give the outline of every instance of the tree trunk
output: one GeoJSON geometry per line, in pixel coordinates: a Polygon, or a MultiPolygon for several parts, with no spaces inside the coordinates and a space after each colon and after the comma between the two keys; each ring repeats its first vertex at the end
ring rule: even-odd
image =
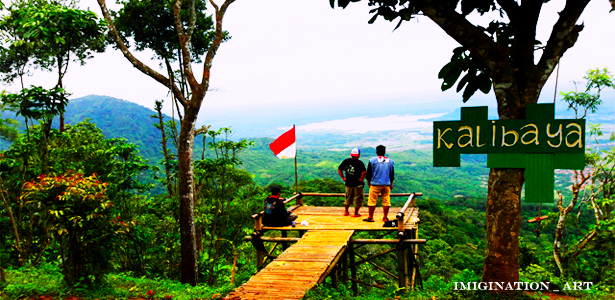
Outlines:
{"type": "Polygon", "coordinates": [[[193,161],[192,157],[193,153],[194,134],[195,124],[198,112],[198,108],[195,109],[187,104],[185,107],[185,116],[181,123],[181,126],[178,149],[179,178],[180,214],[180,230],[181,252],[181,282],[190,284],[194,286],[197,285],[198,280],[196,242],[194,212],[194,196],[193,161]]]}
{"type": "MultiPolygon", "coordinates": [[[[15,240],[15,248],[17,249],[18,253],[18,260],[20,264],[22,263],[24,258],[21,247],[20,237],[16,220],[15,220],[10,204],[4,195],[3,189],[0,189],[0,196],[2,199],[6,209],[9,216],[9,218],[13,232],[15,240]]],[[[0,180],[0,188],[3,188],[3,183],[1,177],[0,180]]]]}
{"type": "Polygon", "coordinates": [[[62,112],[60,113],[59,122],[60,122],[59,126],[59,130],[60,132],[64,132],[65,130],[65,119],[64,112],[62,112]]]}
{"type": "Polygon", "coordinates": [[[203,240],[202,242],[203,236],[203,228],[201,227],[197,227],[196,230],[196,243],[197,251],[200,255],[202,253],[204,249],[203,246],[203,240]]]}
{"type": "MultiPolygon", "coordinates": [[[[57,86],[61,88],[63,88],[63,84],[62,80],[63,76],[62,71],[62,56],[58,56],[57,61],[58,59],[58,81],[57,86]]],[[[59,119],[59,130],[61,133],[65,131],[65,119],[63,110],[60,114],[59,119]]],[[[67,63],[68,65],[68,60],[67,63]]]]}
{"type": "Polygon", "coordinates": [[[164,128],[164,119],[161,112],[162,106],[162,102],[157,101],[155,108],[158,114],[158,117],[161,134],[161,143],[163,151],[165,162],[164,164],[166,177],[166,185],[169,197],[173,197],[173,187],[171,181],[170,160],[170,156],[168,152],[167,145],[167,139],[164,128]]]}
{"type": "Polygon", "coordinates": [[[519,282],[519,264],[518,260],[519,246],[519,237],[521,222],[521,204],[520,200],[521,192],[524,181],[524,169],[496,169],[494,168],[490,170],[489,179],[488,197],[486,217],[487,219],[487,252],[482,280],[485,282],[519,282]]]}
{"type": "Polygon", "coordinates": [[[561,243],[563,235],[563,230],[565,226],[565,220],[567,216],[567,212],[565,211],[560,212],[556,228],[556,232],[554,240],[553,253],[556,264],[560,272],[560,276],[563,276],[564,270],[562,264],[561,247],[562,247],[561,243]]]}

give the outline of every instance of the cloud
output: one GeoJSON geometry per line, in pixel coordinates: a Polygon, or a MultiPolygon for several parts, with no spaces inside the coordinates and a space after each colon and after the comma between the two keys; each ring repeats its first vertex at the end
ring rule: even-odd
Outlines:
{"type": "MultiPolygon", "coordinates": [[[[392,115],[384,117],[372,117],[364,116],[320,122],[297,126],[297,131],[304,132],[333,131],[348,133],[362,133],[382,131],[390,131],[427,128],[432,127],[433,122],[429,121],[421,121],[419,120],[435,118],[444,115],[444,113],[437,114],[417,115],[392,115]]],[[[288,128],[277,128],[283,130],[288,128]]]]}

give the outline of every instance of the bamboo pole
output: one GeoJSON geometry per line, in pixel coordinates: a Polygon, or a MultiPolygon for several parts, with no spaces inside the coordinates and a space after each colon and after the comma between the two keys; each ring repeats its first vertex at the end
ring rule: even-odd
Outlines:
{"type": "Polygon", "coordinates": [[[349,260],[351,272],[351,276],[350,280],[352,281],[352,288],[353,294],[356,298],[358,295],[357,277],[356,270],[355,260],[354,245],[350,242],[348,246],[349,252],[349,260]]]}
{"type": "Polygon", "coordinates": [[[365,257],[362,256],[358,254],[356,255],[361,258],[367,262],[368,263],[372,265],[380,270],[386,274],[392,277],[397,280],[400,278],[398,276],[394,274],[382,267],[378,265],[370,260],[366,260],[365,257]]]}
{"type": "MultiPolygon", "coordinates": [[[[294,159],[295,165],[295,178],[296,194],[299,194],[298,179],[297,162],[297,150],[296,150],[294,159]]],[[[295,132],[295,149],[296,147],[296,130],[295,132]]],[[[293,128],[295,128],[295,124],[293,124],[293,128]]]]}
{"type": "Polygon", "coordinates": [[[238,256],[238,253],[235,252],[234,255],[234,257],[232,269],[231,281],[231,285],[234,285],[235,277],[235,273],[238,256]]]}
{"type": "Polygon", "coordinates": [[[375,284],[368,283],[355,279],[351,279],[353,278],[349,279],[353,282],[353,285],[356,285],[356,283],[361,283],[361,284],[377,288],[382,289],[386,289],[382,286],[374,285],[375,284]]]}
{"type": "MultiPolygon", "coordinates": [[[[335,268],[336,270],[338,262],[342,256],[338,252],[338,254],[330,264],[329,266],[321,276],[318,282],[320,283],[324,282],[327,276],[332,273],[336,273],[335,268]]],[[[345,249],[342,249],[342,251],[345,251],[345,249]]]]}
{"type": "Polygon", "coordinates": [[[407,277],[408,273],[407,268],[407,262],[406,258],[405,247],[403,244],[400,244],[396,247],[398,259],[398,268],[399,274],[398,283],[399,287],[403,292],[407,292],[408,290],[408,284],[407,277]]]}
{"type": "Polygon", "coordinates": [[[257,260],[257,270],[259,270],[263,268],[264,262],[263,258],[264,254],[259,250],[257,248],[256,252],[257,260]]]}
{"type": "MultiPolygon", "coordinates": [[[[288,242],[284,241],[281,241],[282,245],[283,252],[284,251],[288,248],[288,242]]],[[[282,238],[287,238],[287,231],[281,231],[282,238]]]]}
{"type": "MultiPolygon", "coordinates": [[[[358,245],[369,244],[396,244],[400,243],[399,239],[354,239],[349,241],[349,243],[358,245]]],[[[262,242],[298,242],[302,238],[286,237],[287,238],[282,237],[261,237],[262,242]]],[[[406,244],[425,244],[427,239],[406,239],[400,242],[406,244]]],[[[251,241],[253,237],[249,236],[245,236],[243,240],[246,241],[251,241]]],[[[303,233],[305,231],[300,230],[299,233],[303,233]]]]}
{"type": "MultiPolygon", "coordinates": [[[[301,239],[300,238],[296,238],[290,237],[291,238],[285,237],[287,238],[277,237],[261,237],[260,239],[264,242],[297,242],[301,239]]],[[[246,241],[250,241],[252,240],[252,236],[245,236],[243,240],[246,241]]]]}
{"type": "Polygon", "coordinates": [[[332,278],[332,286],[337,289],[338,285],[338,271],[339,269],[336,265],[333,270],[331,274],[332,278]]]}
{"type": "Polygon", "coordinates": [[[354,267],[371,260],[389,253],[395,251],[396,249],[397,248],[392,248],[382,252],[368,257],[359,261],[360,262],[352,263],[351,262],[351,267],[353,267],[353,263],[354,265],[354,267]]]}
{"type": "MultiPolygon", "coordinates": [[[[303,196],[309,196],[328,197],[345,197],[345,193],[311,193],[307,192],[309,193],[302,193],[303,196]]],[[[389,197],[405,197],[409,196],[413,194],[419,195],[420,194],[422,195],[422,193],[391,193],[389,197]]],[[[365,193],[364,195],[365,197],[369,196],[369,194],[365,193]]]]}
{"type": "Polygon", "coordinates": [[[426,239],[405,239],[401,241],[398,239],[353,239],[355,240],[350,240],[350,243],[355,244],[397,244],[401,242],[401,243],[408,244],[424,244],[426,243],[426,239]]]}
{"type": "Polygon", "coordinates": [[[344,285],[347,286],[348,284],[348,261],[348,251],[344,251],[342,258],[342,280],[344,285]]]}

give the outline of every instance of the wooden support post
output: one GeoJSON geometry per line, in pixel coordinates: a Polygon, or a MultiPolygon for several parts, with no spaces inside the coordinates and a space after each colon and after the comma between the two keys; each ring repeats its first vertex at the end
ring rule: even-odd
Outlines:
{"type": "Polygon", "coordinates": [[[408,290],[408,283],[407,279],[408,275],[408,270],[407,265],[405,244],[401,243],[397,245],[398,267],[399,274],[398,277],[398,281],[399,287],[402,291],[407,292],[408,290]]]}
{"type": "MultiPolygon", "coordinates": [[[[284,252],[288,247],[288,243],[286,242],[282,242],[282,248],[284,252]]],[[[287,231],[283,230],[281,231],[281,235],[283,238],[287,238],[287,231]]]]}
{"type": "MultiPolygon", "coordinates": [[[[410,250],[408,254],[412,256],[411,259],[412,264],[411,281],[411,285],[413,291],[414,289],[415,291],[417,280],[422,289],[423,286],[422,281],[422,279],[420,273],[418,259],[418,244],[415,244],[410,250]]],[[[412,239],[417,239],[418,237],[418,228],[412,230],[411,235],[412,239]]]]}
{"type": "MultiPolygon", "coordinates": [[[[260,250],[256,249],[256,254],[257,270],[258,270],[262,269],[264,262],[263,258],[264,254],[260,250]]],[[[262,231],[263,226],[262,224],[262,220],[261,215],[257,214],[253,217],[255,221],[255,226],[254,228],[255,232],[260,231],[262,231]]]]}
{"type": "Polygon", "coordinates": [[[331,275],[332,277],[332,286],[337,289],[338,285],[338,273],[339,269],[336,265],[333,270],[331,275]]]}
{"type": "Polygon", "coordinates": [[[349,252],[348,253],[351,272],[351,276],[352,286],[353,296],[357,297],[358,295],[358,286],[356,281],[357,279],[356,269],[355,260],[354,245],[351,243],[349,243],[348,248],[349,252]]]}
{"type": "Polygon", "coordinates": [[[342,257],[342,278],[343,284],[347,286],[348,284],[348,252],[349,251],[345,250],[342,257]]]}
{"type": "Polygon", "coordinates": [[[261,231],[263,229],[262,218],[261,216],[257,214],[255,218],[254,217],[255,222],[255,226],[254,230],[257,231],[261,231]]]}
{"type": "Polygon", "coordinates": [[[262,251],[258,250],[256,250],[257,269],[259,272],[262,268],[264,263],[263,256],[264,256],[262,251]]]}

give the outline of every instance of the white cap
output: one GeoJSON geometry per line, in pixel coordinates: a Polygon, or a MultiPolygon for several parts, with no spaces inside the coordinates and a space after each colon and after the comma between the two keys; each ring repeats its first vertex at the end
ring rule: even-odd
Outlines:
{"type": "Polygon", "coordinates": [[[351,150],[351,154],[349,155],[354,156],[359,156],[360,154],[360,149],[358,148],[354,148],[351,150]]]}

